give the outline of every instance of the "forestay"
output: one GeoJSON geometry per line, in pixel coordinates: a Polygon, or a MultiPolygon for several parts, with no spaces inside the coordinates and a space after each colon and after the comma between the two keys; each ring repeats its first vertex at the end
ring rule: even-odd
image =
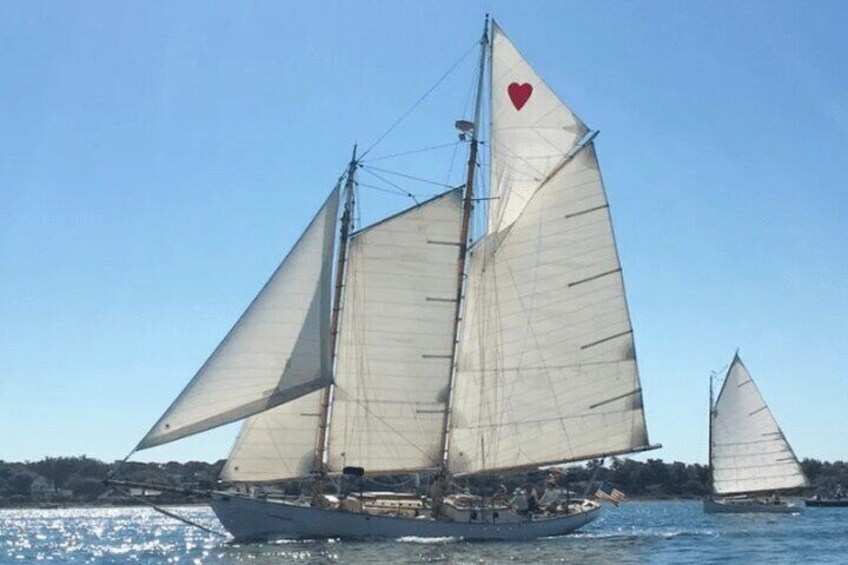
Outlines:
{"type": "Polygon", "coordinates": [[[246,417],[321,388],[331,380],[328,331],[334,232],[337,217],[339,188],[333,191],[301,237],[245,312],[176,400],[135,449],[142,449],[165,443],[246,417]]]}
{"type": "Polygon", "coordinates": [[[463,328],[459,349],[449,449],[449,469],[455,473],[478,472],[584,459],[645,448],[648,444],[633,339],[620,268],[597,159],[590,142],[531,197],[508,230],[488,235],[471,254],[463,328]]]}
{"type": "Polygon", "coordinates": [[[808,483],[798,461],[745,366],[737,354],[732,362],[712,413],[711,460],[714,493],[721,495],[772,491],[805,487],[808,483]]]}
{"type": "Polygon", "coordinates": [[[488,232],[500,231],[512,224],[540,185],[562,162],[567,154],[588,131],[584,124],[556,95],[537,74],[497,25],[493,25],[492,40],[491,147],[490,196],[496,198],[491,201],[488,232]]]}
{"type": "Polygon", "coordinates": [[[371,473],[436,468],[441,462],[444,411],[450,376],[461,214],[461,192],[454,190],[357,233],[351,240],[335,375],[335,392],[329,434],[329,469],[339,471],[345,466],[361,466],[371,473]]]}

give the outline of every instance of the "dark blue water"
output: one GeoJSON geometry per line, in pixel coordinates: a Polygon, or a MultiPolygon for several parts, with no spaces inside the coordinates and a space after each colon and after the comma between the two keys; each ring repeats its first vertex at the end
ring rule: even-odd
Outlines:
{"type": "MultiPolygon", "coordinates": [[[[603,517],[574,536],[523,542],[465,542],[458,540],[431,540],[411,539],[377,542],[316,541],[247,545],[233,545],[212,534],[182,524],[145,508],[95,508],[48,510],[0,510],[0,563],[131,563],[148,564],[171,563],[250,563],[261,565],[272,563],[450,563],[578,563],[582,564],[675,563],[759,563],[777,564],[820,563],[848,564],[848,509],[809,508],[801,515],[704,515],[699,501],[627,502],[619,508],[605,507],[603,517]]],[[[210,509],[202,506],[174,510],[210,527],[221,529],[210,509]]]]}

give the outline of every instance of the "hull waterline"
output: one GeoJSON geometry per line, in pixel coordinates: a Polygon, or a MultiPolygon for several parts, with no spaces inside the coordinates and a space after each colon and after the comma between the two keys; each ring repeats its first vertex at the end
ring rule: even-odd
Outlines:
{"type": "Polygon", "coordinates": [[[419,537],[425,538],[452,537],[470,540],[520,540],[568,534],[595,520],[601,511],[598,506],[577,513],[530,520],[522,522],[495,523],[464,523],[430,519],[425,517],[411,518],[372,515],[325,509],[235,495],[214,494],[211,506],[221,522],[237,541],[267,541],[281,539],[313,539],[330,538],[353,539],[419,537]]]}

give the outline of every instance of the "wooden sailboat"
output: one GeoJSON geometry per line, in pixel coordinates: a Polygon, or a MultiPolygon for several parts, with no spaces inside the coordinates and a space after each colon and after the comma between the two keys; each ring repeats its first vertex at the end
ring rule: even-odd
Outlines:
{"type": "Polygon", "coordinates": [[[356,151],[347,171],[282,264],[217,349],[136,449],[146,449],[247,417],[220,477],[225,488],[212,493],[212,506],[224,526],[239,540],[290,538],[452,536],[474,539],[520,539],[566,534],[597,518],[600,505],[588,500],[569,500],[529,513],[505,503],[450,491],[449,476],[529,469],[657,448],[648,442],[634,344],[621,271],[592,133],[540,78],[496,24],[482,35],[474,121],[456,123],[470,146],[466,184],[359,231],[353,231],[351,216],[357,167],[356,151]],[[437,477],[432,497],[385,493],[327,494],[327,479],[347,471],[356,474],[432,473],[437,477]],[[483,140],[478,138],[486,66],[490,68],[491,138],[486,145],[491,166],[488,221],[479,240],[470,241],[475,173],[483,140]],[[312,495],[298,502],[255,494],[261,487],[313,476],[312,495]],[[343,208],[336,246],[338,207],[343,208]]]}
{"type": "Polygon", "coordinates": [[[704,510],[709,513],[797,513],[800,508],[779,498],[778,493],[808,487],[808,482],[794,453],[748,371],[737,352],[729,368],[718,396],[713,403],[712,381],[710,388],[710,445],[709,460],[712,496],[704,501],[704,510]]]}

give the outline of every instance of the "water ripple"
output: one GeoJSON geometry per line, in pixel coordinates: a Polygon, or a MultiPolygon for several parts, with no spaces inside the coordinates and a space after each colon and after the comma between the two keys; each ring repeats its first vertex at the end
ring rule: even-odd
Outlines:
{"type": "MultiPolygon", "coordinates": [[[[454,565],[469,563],[681,563],[767,562],[771,565],[786,563],[844,563],[848,550],[848,509],[811,509],[798,516],[704,515],[699,502],[684,502],[630,502],[617,509],[606,507],[602,518],[575,535],[521,542],[473,543],[454,538],[425,538],[409,537],[394,541],[354,542],[335,540],[290,541],[261,544],[234,544],[208,532],[187,526],[147,508],[99,508],[0,510],[0,563],[158,564],[163,563],[211,564],[330,563],[436,563],[454,565]]],[[[215,531],[221,527],[208,507],[180,507],[176,512],[215,531]]]]}

